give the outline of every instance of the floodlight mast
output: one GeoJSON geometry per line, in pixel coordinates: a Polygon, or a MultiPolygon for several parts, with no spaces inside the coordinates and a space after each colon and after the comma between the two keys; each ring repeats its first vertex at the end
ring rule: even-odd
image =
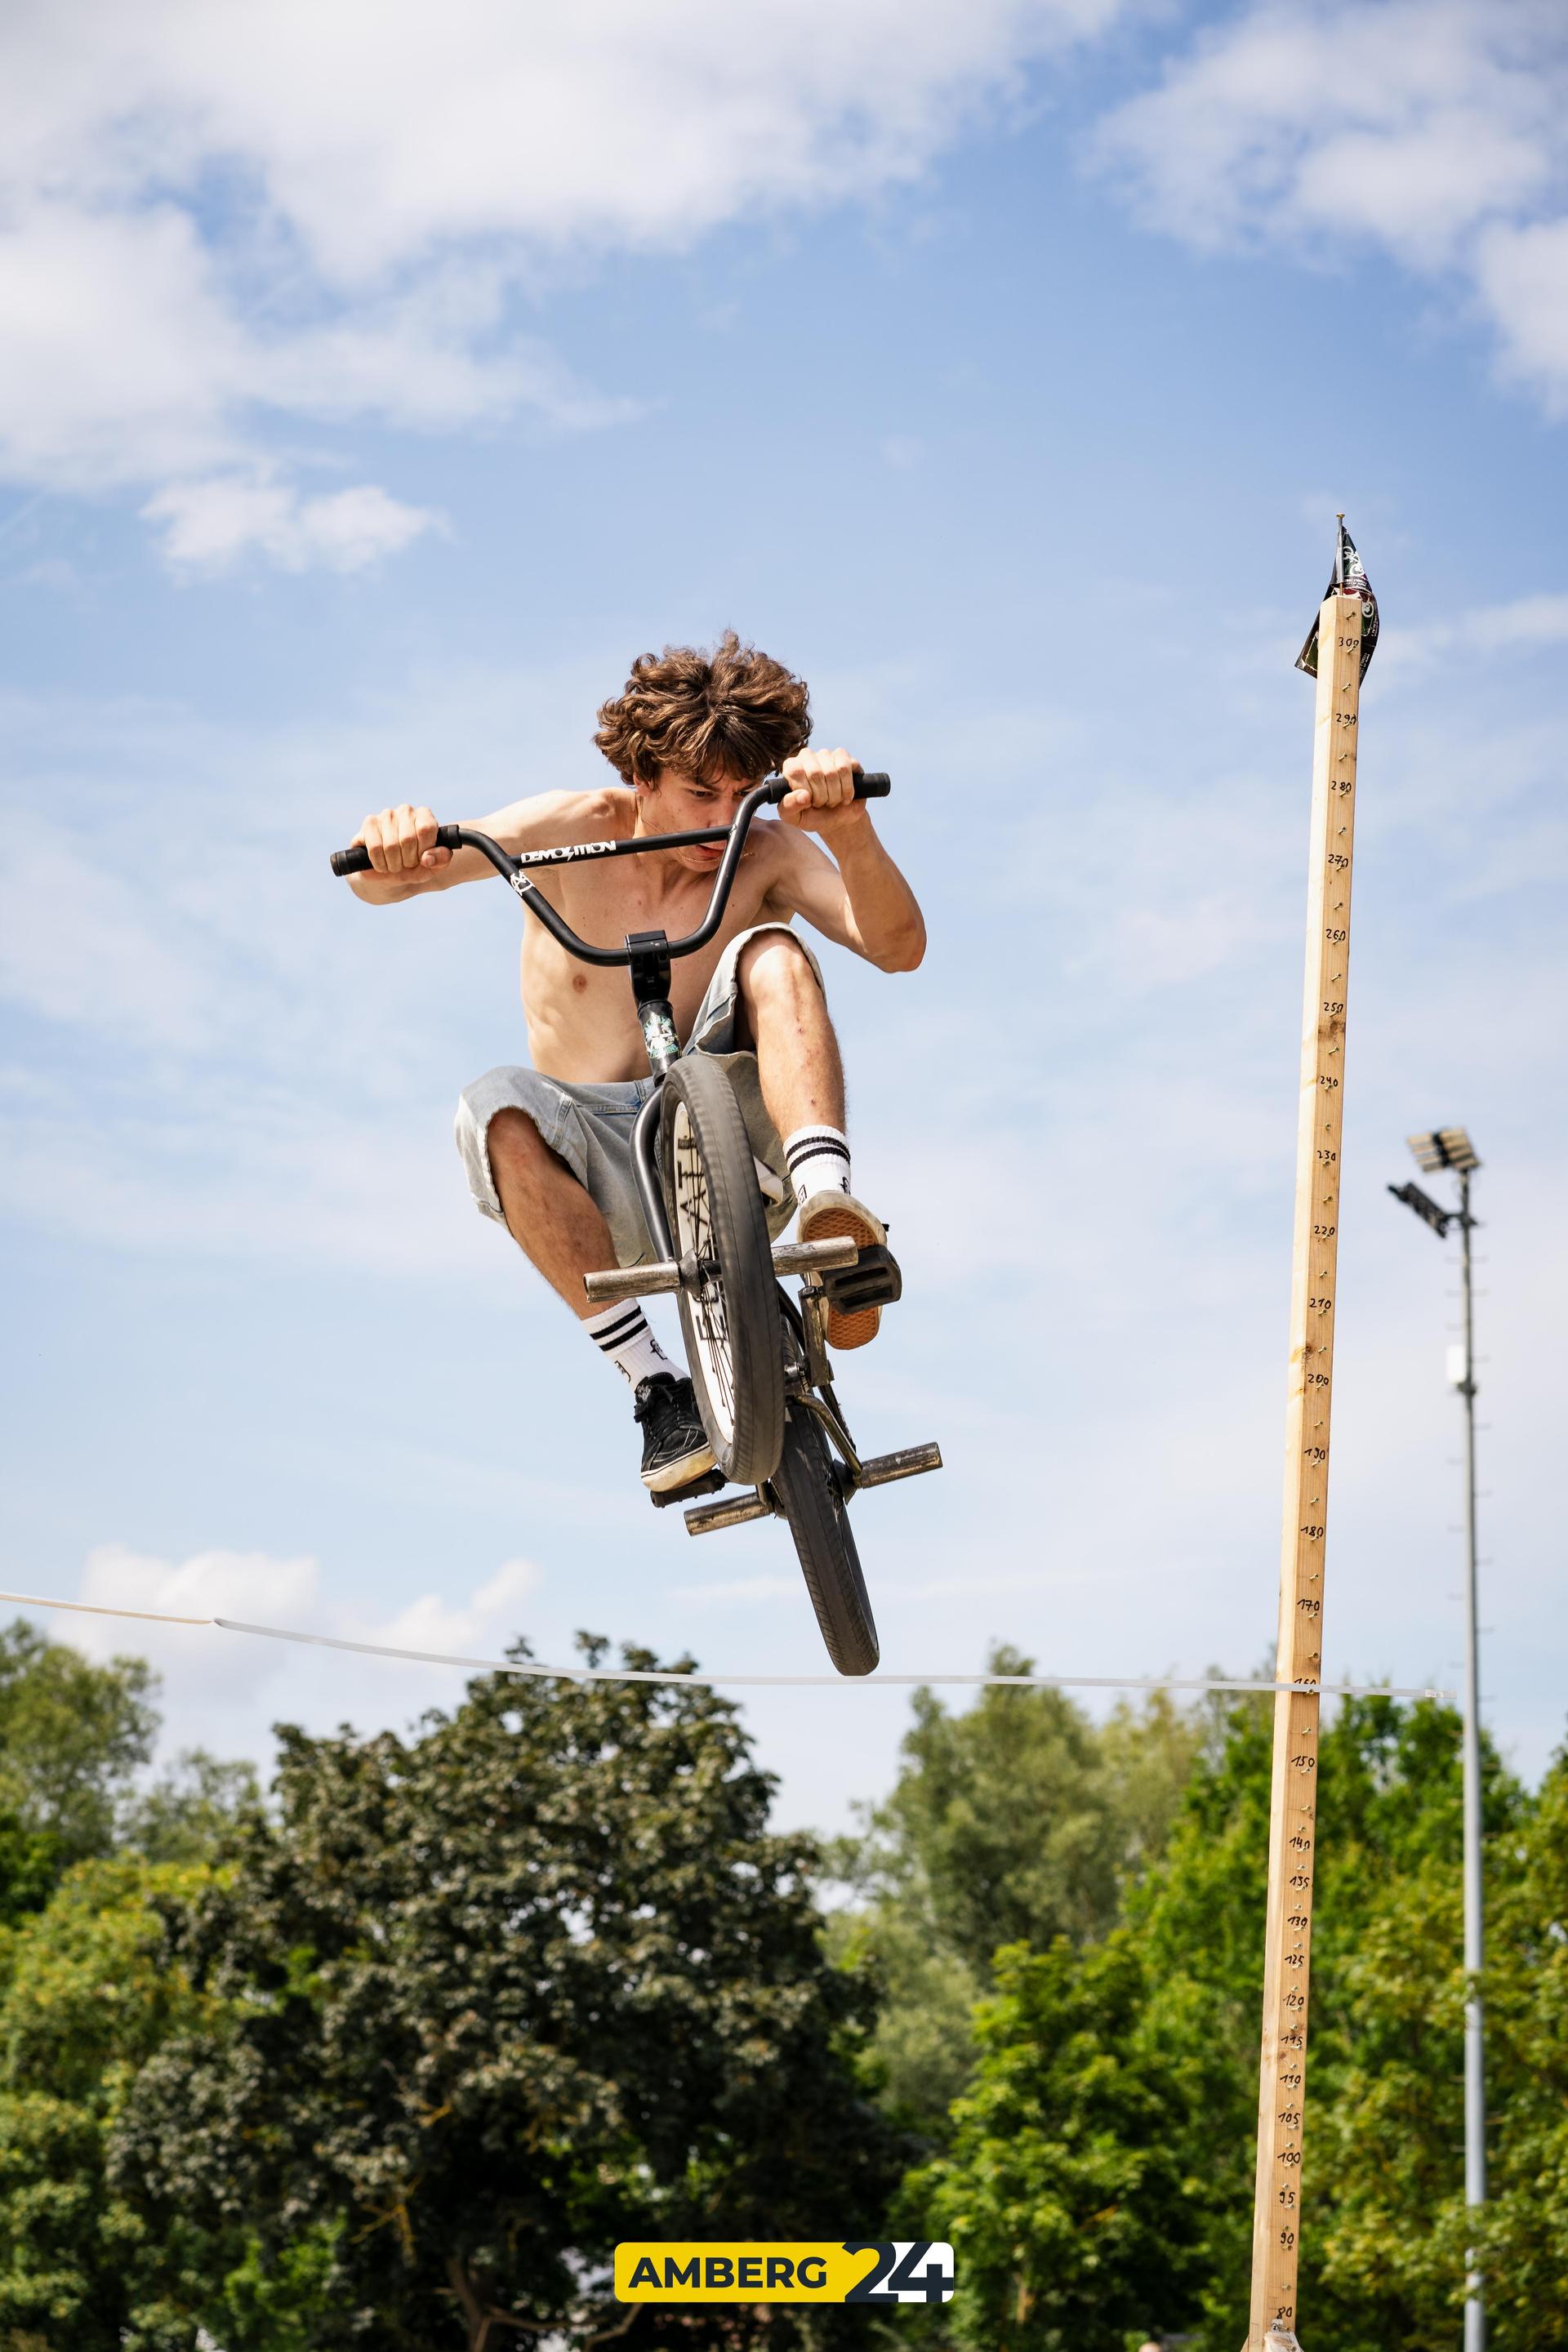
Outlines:
{"type": "MultiPolygon", "coordinates": [[[[1465,2191],[1467,2210],[1478,2219],[1488,2194],[1485,2102],[1485,2039],[1481,1978],[1484,1963],[1484,1888],[1482,1861],[1482,1790],[1479,1727],[1478,1523],[1472,1240],[1471,1176],[1481,1164],[1465,1129],[1451,1127],[1409,1137],[1409,1147],[1424,1173],[1450,1169],[1457,1177],[1460,1202],[1457,1211],[1445,1211],[1414,1184],[1388,1188],[1445,1238],[1450,1223],[1460,1225],[1463,1334],[1455,1382],[1465,1410],[1465,1655],[1462,1747],[1463,1876],[1463,1953],[1467,1987],[1465,2011],[1465,2191]]],[[[1464,2352],[1485,2352],[1486,2325],[1482,2278],[1474,2247],[1468,2255],[1464,2317],[1464,2352]]]]}

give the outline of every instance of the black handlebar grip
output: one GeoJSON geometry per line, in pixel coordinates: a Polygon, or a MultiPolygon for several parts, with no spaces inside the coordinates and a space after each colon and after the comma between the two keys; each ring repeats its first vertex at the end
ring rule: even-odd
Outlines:
{"type": "MultiPolygon", "coordinates": [[[[363,844],[356,844],[349,849],[331,853],[330,862],[333,875],[342,877],[359,872],[372,870],[372,862],[368,851],[363,844]]],[[[458,837],[461,828],[456,824],[445,824],[437,827],[436,845],[454,850],[459,846],[458,837]]]]}
{"type": "MultiPolygon", "coordinates": [[[[891,789],[890,778],[886,772],[879,772],[858,774],[854,798],[862,801],[889,796],[891,789]]],[[[769,779],[765,797],[768,804],[776,805],[787,797],[793,787],[784,777],[769,779]]]]}

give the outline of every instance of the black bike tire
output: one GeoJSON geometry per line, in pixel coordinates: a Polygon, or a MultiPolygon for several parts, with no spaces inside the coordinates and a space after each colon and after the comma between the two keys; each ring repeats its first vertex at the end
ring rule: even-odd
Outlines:
{"type": "Polygon", "coordinates": [[[722,1295],[730,1355],[733,1409],[728,1432],[710,1396],[694,1300],[684,1288],[679,1295],[679,1310],[700,1412],[720,1469],[736,1484],[762,1486],[776,1469],[784,1437],[784,1335],[768,1231],[749,1135],[727,1073],[712,1062],[695,1055],[678,1062],[665,1081],[659,1160],[667,1212],[679,1253],[674,1170],[676,1105],[683,1104],[706,1183],[713,1255],[722,1295]]]}
{"type": "Polygon", "coordinates": [[[879,1646],[869,1601],[828,1444],[816,1415],[805,1404],[794,1400],[787,1405],[780,1461],[770,1485],[790,1527],[811,1602],[831,1662],[841,1675],[857,1676],[870,1674],[879,1662],[879,1646]]]}

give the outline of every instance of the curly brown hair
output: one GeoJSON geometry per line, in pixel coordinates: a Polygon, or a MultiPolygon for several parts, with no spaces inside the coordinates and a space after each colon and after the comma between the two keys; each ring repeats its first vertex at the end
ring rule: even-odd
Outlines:
{"type": "Polygon", "coordinates": [[[782,665],[747,644],[730,629],[710,653],[689,646],[667,646],[661,655],[644,654],[635,661],[624,691],[600,708],[595,742],[627,783],[654,784],[663,768],[676,767],[706,782],[726,775],[753,781],[776,769],[810,740],[808,687],[782,665]]]}

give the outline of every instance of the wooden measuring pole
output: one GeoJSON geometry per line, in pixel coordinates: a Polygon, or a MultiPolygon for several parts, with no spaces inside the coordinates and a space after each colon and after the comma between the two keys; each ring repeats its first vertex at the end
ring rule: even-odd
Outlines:
{"type": "Polygon", "coordinates": [[[1343,1090],[1344,1051],[1363,618],[1360,595],[1335,593],[1326,597],[1320,614],[1307,945],[1290,1327],[1290,1352],[1277,1679],[1313,1687],[1276,1693],[1251,2302],[1247,2352],[1287,2352],[1295,2346],[1310,1983],[1310,1957],[1317,1822],[1316,1787],[1343,1090]]]}

